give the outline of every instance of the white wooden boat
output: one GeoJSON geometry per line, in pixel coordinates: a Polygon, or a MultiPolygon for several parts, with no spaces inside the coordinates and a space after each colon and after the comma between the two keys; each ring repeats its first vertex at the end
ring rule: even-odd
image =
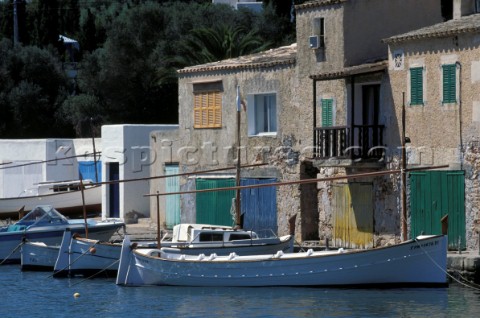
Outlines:
{"type": "Polygon", "coordinates": [[[42,242],[33,242],[25,241],[21,248],[21,271],[53,271],[55,263],[57,259],[60,245],[50,246],[42,242]]]}
{"type": "Polygon", "coordinates": [[[269,255],[243,256],[232,254],[228,256],[203,255],[191,256],[180,254],[168,254],[159,249],[140,249],[132,247],[128,239],[124,239],[116,283],[120,285],[136,286],[145,285],[210,286],[248,287],[255,286],[400,286],[445,286],[447,282],[446,270],[447,250],[447,236],[421,236],[397,245],[365,250],[310,251],[299,253],[279,253],[269,255]]]}
{"type": "Polygon", "coordinates": [[[21,247],[25,241],[36,242],[42,242],[49,246],[60,245],[65,229],[69,228],[74,233],[84,234],[87,226],[89,236],[96,239],[108,241],[116,231],[125,226],[124,222],[116,219],[99,221],[92,219],[68,219],[58,212],[51,206],[37,206],[16,223],[0,228],[0,264],[13,263],[21,263],[21,247]]]}
{"type": "MultiPolygon", "coordinates": [[[[164,238],[161,242],[162,249],[171,253],[197,255],[203,253],[222,255],[228,255],[233,252],[240,255],[253,255],[271,253],[281,250],[287,252],[293,252],[294,236],[290,235],[279,237],[272,236],[268,237],[259,237],[256,232],[241,230],[235,230],[231,227],[205,224],[181,224],[175,225],[171,239],[164,238]]],[[[121,250],[121,244],[117,244],[78,237],[69,237],[65,236],[62,242],[54,268],[54,277],[83,275],[81,276],[91,276],[99,273],[103,276],[116,276],[121,250]]],[[[158,246],[153,241],[150,246],[158,246]]],[[[145,243],[140,246],[147,247],[145,243]]]]}
{"type": "MultiPolygon", "coordinates": [[[[23,206],[23,210],[28,211],[32,210],[38,205],[49,205],[54,206],[57,210],[65,215],[70,215],[83,213],[82,191],[80,189],[80,180],[72,180],[74,181],[51,182],[46,182],[38,184],[36,188],[27,190],[18,197],[0,198],[0,218],[14,217],[18,217],[18,212],[23,206]]],[[[83,194],[85,202],[85,208],[87,212],[101,212],[101,186],[93,185],[91,180],[84,180],[84,189],[83,194]]]]}
{"type": "Polygon", "coordinates": [[[80,237],[76,235],[72,235],[70,231],[65,231],[61,246],[57,249],[57,256],[53,266],[54,277],[92,276],[111,277],[116,277],[121,249],[121,244],[80,237]]]}

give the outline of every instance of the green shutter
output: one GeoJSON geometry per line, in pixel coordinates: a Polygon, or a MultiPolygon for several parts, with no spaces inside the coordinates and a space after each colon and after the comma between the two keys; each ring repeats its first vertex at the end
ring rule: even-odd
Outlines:
{"type": "Polygon", "coordinates": [[[325,127],[333,126],[333,100],[331,99],[323,99],[321,100],[322,110],[322,126],[325,127]]]}
{"type": "Polygon", "coordinates": [[[442,66],[443,76],[443,103],[455,103],[456,101],[456,65],[454,64],[450,64],[448,65],[444,65],[442,66]]]}
{"type": "Polygon", "coordinates": [[[423,105],[423,68],[421,67],[417,67],[415,68],[411,68],[410,71],[411,89],[410,104],[413,105],[423,105]]]}

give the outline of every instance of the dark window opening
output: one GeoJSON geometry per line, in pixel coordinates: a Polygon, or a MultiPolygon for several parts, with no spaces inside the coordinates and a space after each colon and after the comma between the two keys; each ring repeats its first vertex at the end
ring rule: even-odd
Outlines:
{"type": "Polygon", "coordinates": [[[240,240],[244,240],[251,239],[250,235],[246,234],[231,234],[229,238],[229,241],[240,240]]]}
{"type": "Polygon", "coordinates": [[[453,0],[441,0],[441,13],[444,20],[445,21],[453,19],[453,0]]]}
{"type": "Polygon", "coordinates": [[[199,236],[199,241],[202,242],[223,241],[223,234],[221,233],[201,233],[199,236]]]}

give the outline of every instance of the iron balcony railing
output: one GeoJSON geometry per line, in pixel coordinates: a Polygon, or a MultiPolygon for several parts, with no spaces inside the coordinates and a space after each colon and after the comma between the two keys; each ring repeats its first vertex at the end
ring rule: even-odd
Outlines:
{"type": "Polygon", "coordinates": [[[383,157],[385,148],[383,140],[384,125],[356,125],[352,126],[344,126],[324,127],[314,128],[314,157],[328,159],[328,158],[351,159],[379,159],[383,157]]]}

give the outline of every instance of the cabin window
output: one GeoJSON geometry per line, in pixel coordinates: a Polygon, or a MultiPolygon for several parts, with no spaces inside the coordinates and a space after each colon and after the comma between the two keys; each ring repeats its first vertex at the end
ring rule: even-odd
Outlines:
{"type": "Polygon", "coordinates": [[[423,67],[413,67],[415,68],[410,68],[410,105],[423,105],[424,102],[423,97],[423,67]]]}
{"type": "Polygon", "coordinates": [[[242,240],[247,240],[251,239],[250,235],[246,234],[231,234],[229,238],[229,241],[242,240]]]}
{"type": "Polygon", "coordinates": [[[456,64],[447,64],[442,66],[442,73],[443,97],[442,104],[451,103],[456,103],[457,98],[456,97],[456,83],[457,79],[456,72],[456,64]]]}
{"type": "Polygon", "coordinates": [[[202,242],[214,242],[223,241],[223,233],[201,233],[199,236],[199,241],[202,242]]]}
{"type": "Polygon", "coordinates": [[[250,136],[263,135],[276,135],[277,131],[277,109],[276,94],[259,94],[248,96],[248,103],[249,107],[247,108],[248,124],[248,132],[250,136]]]}
{"type": "Polygon", "coordinates": [[[322,127],[329,127],[333,126],[333,99],[323,99],[321,100],[322,114],[322,127]]]}
{"type": "Polygon", "coordinates": [[[193,84],[194,103],[193,107],[194,117],[194,128],[221,128],[222,124],[222,102],[223,88],[221,80],[216,82],[206,83],[197,83],[193,84]]]}

